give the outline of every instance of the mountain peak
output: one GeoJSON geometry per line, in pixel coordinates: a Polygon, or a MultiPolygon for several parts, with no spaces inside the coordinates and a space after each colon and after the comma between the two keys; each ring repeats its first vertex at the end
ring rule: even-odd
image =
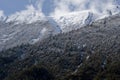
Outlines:
{"type": "MultiPolygon", "coordinates": [[[[22,10],[17,12],[13,14],[8,16],[7,22],[13,21],[17,23],[29,23],[27,24],[34,22],[42,20],[44,20],[46,16],[58,17],[58,18],[67,15],[65,16],[75,15],[77,11],[78,12],[82,12],[80,13],[84,12],[89,11],[96,14],[103,15],[102,17],[104,18],[103,16],[116,14],[120,12],[120,1],[118,0],[92,0],[94,1],[86,0],[69,0],[71,1],[67,0],[55,0],[49,1],[45,0],[41,0],[33,1],[35,0],[30,0],[29,3],[29,5],[27,5],[25,10],[22,10]],[[49,6],[52,5],[54,6],[49,6]],[[100,4],[102,5],[99,5],[100,4]],[[46,15],[47,14],[49,15],[46,15]]],[[[5,17],[4,13],[2,12],[4,11],[0,11],[0,16],[4,16],[5,17]]],[[[1,20],[3,20],[3,17],[1,17],[1,20]]]]}

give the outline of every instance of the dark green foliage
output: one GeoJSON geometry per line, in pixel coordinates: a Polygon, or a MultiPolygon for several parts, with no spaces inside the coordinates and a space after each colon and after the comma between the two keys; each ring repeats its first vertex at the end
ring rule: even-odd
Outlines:
{"type": "Polygon", "coordinates": [[[7,80],[54,80],[54,79],[53,75],[49,73],[50,72],[45,69],[45,68],[34,66],[30,68],[23,71],[18,72],[20,73],[14,74],[15,75],[11,77],[7,80]]]}
{"type": "Polygon", "coordinates": [[[0,57],[0,66],[4,66],[2,65],[7,64],[13,62],[13,59],[15,58],[11,57],[0,57]]]}
{"type": "MultiPolygon", "coordinates": [[[[78,68],[77,72],[66,77],[67,80],[105,80],[103,79],[108,80],[119,80],[120,78],[120,69],[119,71],[120,66],[120,62],[114,62],[116,63],[108,64],[106,65],[106,69],[102,69],[104,68],[102,66],[101,69],[97,67],[94,67],[94,65],[98,64],[96,63],[92,66],[89,65],[91,64],[84,64],[79,68],[78,68]]],[[[91,61],[90,63],[92,63],[91,61]]]]}
{"type": "Polygon", "coordinates": [[[7,71],[7,66],[5,65],[8,65],[14,61],[14,58],[12,57],[0,57],[0,79],[3,79],[6,75],[7,77],[7,72],[6,69],[7,71]]]}
{"type": "MultiPolygon", "coordinates": [[[[22,47],[15,48],[5,51],[4,53],[9,51],[14,52],[15,55],[17,55],[17,52],[14,50],[18,49],[22,54],[26,54],[30,56],[23,59],[20,59],[20,57],[14,58],[15,62],[9,65],[8,66],[7,64],[11,62],[6,62],[6,64],[8,67],[8,73],[7,71],[5,72],[9,74],[7,75],[6,75],[3,73],[4,68],[1,69],[3,69],[1,72],[2,74],[6,76],[5,80],[105,80],[103,79],[110,80],[119,80],[120,78],[120,70],[119,72],[120,64],[120,57],[119,59],[120,53],[118,52],[114,53],[113,54],[114,50],[110,52],[105,52],[104,48],[109,49],[110,46],[106,47],[107,46],[103,47],[97,45],[98,48],[91,50],[91,47],[87,46],[79,46],[79,44],[75,44],[73,39],[73,42],[66,39],[61,43],[65,43],[63,47],[59,47],[63,45],[54,45],[59,43],[59,40],[53,41],[51,37],[50,40],[48,38],[45,42],[43,41],[36,45],[28,46],[24,51],[24,46],[22,47]],[[36,65],[35,67],[31,67],[34,65],[36,65]],[[44,75],[46,78],[48,79],[44,79],[44,75]],[[44,67],[39,67],[39,66],[43,66],[44,67]],[[102,48],[102,52],[101,50],[102,48]],[[12,75],[11,73],[12,71],[12,75]],[[54,79],[53,77],[54,75],[54,79]]],[[[57,39],[62,38],[62,36],[60,37],[60,35],[57,39]]],[[[52,38],[56,38],[57,37],[55,36],[52,38]]],[[[14,56],[14,55],[11,55],[11,57],[14,56]]],[[[96,45],[93,46],[96,47],[96,45]]]]}

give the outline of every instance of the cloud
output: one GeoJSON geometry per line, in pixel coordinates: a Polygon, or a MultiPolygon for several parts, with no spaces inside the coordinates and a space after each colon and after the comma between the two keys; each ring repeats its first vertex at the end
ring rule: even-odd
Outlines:
{"type": "MultiPolygon", "coordinates": [[[[105,12],[106,10],[113,9],[114,5],[113,7],[114,4],[112,4],[116,1],[118,3],[119,2],[120,4],[120,1],[119,0],[50,0],[54,3],[51,4],[51,3],[48,5],[54,5],[54,10],[48,14],[52,16],[57,16],[66,14],[70,12],[79,11],[90,10],[96,13],[100,13],[100,14],[105,12]]],[[[44,3],[45,1],[48,2],[45,0],[37,0],[37,2],[35,4],[38,10],[42,11],[43,5],[44,5],[48,6],[46,4],[48,3],[44,3]]]]}
{"type": "Polygon", "coordinates": [[[92,10],[94,12],[98,13],[102,13],[106,10],[111,8],[109,7],[113,7],[111,5],[113,4],[113,0],[54,0],[56,5],[55,11],[51,14],[56,15],[60,14],[60,12],[63,12],[61,14],[64,14],[70,12],[77,11],[92,10]]]}
{"type": "Polygon", "coordinates": [[[34,6],[35,9],[41,12],[42,12],[42,10],[43,2],[46,0],[29,0],[30,5],[34,6]]]}
{"type": "Polygon", "coordinates": [[[25,10],[19,11],[21,12],[17,12],[14,14],[10,15],[8,21],[7,19],[8,22],[12,20],[24,22],[23,21],[29,22],[30,23],[35,21],[38,20],[42,19],[44,16],[44,15],[40,10],[36,10],[34,6],[31,4],[32,5],[27,5],[25,10]]]}
{"type": "Polygon", "coordinates": [[[4,15],[4,11],[2,10],[0,10],[0,21],[5,21],[6,20],[6,16],[4,15]]]}
{"type": "Polygon", "coordinates": [[[5,15],[4,16],[4,11],[0,10],[0,17],[4,17],[5,15]]]}
{"type": "MultiPolygon", "coordinates": [[[[46,0],[29,0],[29,5],[26,6],[26,9],[11,15],[10,17],[12,17],[9,19],[20,20],[25,20],[29,21],[30,18],[33,17],[35,18],[32,20],[37,19],[41,16],[51,16],[58,17],[63,15],[66,14],[71,13],[69,12],[80,11],[89,10],[95,13],[100,14],[106,13],[106,11],[111,10],[115,12],[116,10],[114,5],[118,4],[119,6],[118,2],[119,4],[120,2],[119,0],[48,0],[50,1],[46,0]],[[112,2],[115,1],[117,2],[112,2]],[[44,9],[45,11],[42,10],[44,9]],[[45,7],[46,6],[48,7],[45,7]]],[[[3,13],[1,10],[0,15],[3,15],[3,13]]]]}

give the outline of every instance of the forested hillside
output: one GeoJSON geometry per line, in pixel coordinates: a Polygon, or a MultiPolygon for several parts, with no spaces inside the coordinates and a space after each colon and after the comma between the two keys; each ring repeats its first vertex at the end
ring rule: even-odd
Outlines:
{"type": "Polygon", "coordinates": [[[0,52],[0,79],[3,80],[120,80],[120,16],[119,14],[92,23],[91,25],[88,25],[77,30],[74,30],[70,32],[66,33],[59,34],[52,37],[47,38],[33,45],[25,44],[0,52]]]}

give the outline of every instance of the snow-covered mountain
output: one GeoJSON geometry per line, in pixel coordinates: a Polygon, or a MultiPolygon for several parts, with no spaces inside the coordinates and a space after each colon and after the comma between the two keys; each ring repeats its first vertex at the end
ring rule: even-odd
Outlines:
{"type": "Polygon", "coordinates": [[[61,31],[58,26],[59,25],[54,25],[54,27],[52,22],[48,20],[43,20],[45,21],[38,21],[31,23],[28,24],[24,23],[17,23],[16,25],[16,22],[6,22],[8,23],[2,22],[0,25],[0,50],[16,46],[17,45],[24,44],[28,43],[33,44],[39,41],[40,41],[45,38],[55,35],[59,33],[61,33],[61,31]]]}
{"type": "MultiPolygon", "coordinates": [[[[73,4],[78,1],[79,4],[85,3],[83,5],[84,9],[80,10],[76,10],[76,9],[72,11],[65,12],[63,11],[62,13],[62,11],[57,14],[56,13],[56,12],[51,13],[51,15],[47,16],[44,15],[46,14],[42,12],[44,8],[44,7],[48,5],[49,6],[47,1],[45,0],[42,1],[42,2],[39,0],[37,0],[37,3],[34,3],[36,2],[31,0],[31,4],[26,7],[26,10],[23,10],[19,12],[15,12],[17,13],[11,15],[7,17],[6,18],[2,11],[0,13],[0,19],[1,21],[10,22],[15,22],[15,24],[20,24],[24,23],[28,24],[33,23],[39,21],[44,21],[48,20],[57,23],[58,26],[59,24],[60,29],[64,32],[67,32],[72,30],[77,29],[83,26],[87,25],[96,20],[104,18],[109,16],[112,15],[120,13],[120,1],[118,0],[100,0],[102,1],[97,0],[89,1],[91,0],[86,0],[82,2],[82,1],[75,0],[75,1],[72,0],[71,2],[75,2],[73,4]],[[103,5],[99,6],[101,5],[98,5],[98,3],[103,5]],[[49,17],[53,19],[50,20],[49,17]],[[42,4],[42,8],[41,10],[41,6],[42,4]],[[92,5],[93,4],[93,5],[94,6],[90,6],[92,5]],[[95,3],[97,4],[94,4],[93,3],[95,3]],[[106,7],[103,7],[104,6],[106,7]]],[[[72,6],[73,6],[72,3],[68,3],[71,1],[62,1],[62,0],[60,1],[61,5],[58,5],[60,3],[54,3],[58,1],[56,1],[52,0],[54,1],[49,1],[51,5],[56,5],[56,8],[52,6],[53,7],[46,7],[49,9],[47,9],[50,13],[50,9],[51,10],[55,9],[55,11],[59,10],[58,8],[59,6],[61,10],[61,6],[64,3],[62,2],[66,3],[66,6],[71,9],[72,6]],[[71,4],[71,5],[67,5],[70,4],[71,4]]],[[[51,25],[55,25],[57,24],[51,24],[51,25]]],[[[64,5],[63,6],[66,8],[64,5]]],[[[79,6],[81,7],[83,6],[79,6]]],[[[78,8],[80,9],[82,8],[78,8]]]]}
{"type": "MultiPolygon", "coordinates": [[[[94,8],[86,9],[88,10],[76,11],[69,11],[63,14],[62,15],[62,11],[57,15],[53,15],[53,14],[49,16],[45,16],[42,12],[41,10],[36,9],[34,5],[31,5],[33,4],[27,6],[26,10],[23,10],[19,12],[16,12],[16,13],[9,16],[5,16],[1,10],[0,13],[0,49],[9,48],[14,46],[19,45],[23,43],[32,43],[32,44],[43,39],[48,37],[51,36],[58,34],[62,32],[66,32],[77,29],[90,24],[95,21],[112,15],[119,14],[120,12],[120,2],[119,0],[115,0],[112,4],[111,2],[110,4],[107,8],[103,9],[100,9],[104,7],[98,7],[97,10],[99,12],[96,12],[94,8]]],[[[86,0],[88,5],[88,2],[90,5],[90,1],[89,0],[86,0]]],[[[98,0],[93,0],[96,1],[98,0]]]]}

